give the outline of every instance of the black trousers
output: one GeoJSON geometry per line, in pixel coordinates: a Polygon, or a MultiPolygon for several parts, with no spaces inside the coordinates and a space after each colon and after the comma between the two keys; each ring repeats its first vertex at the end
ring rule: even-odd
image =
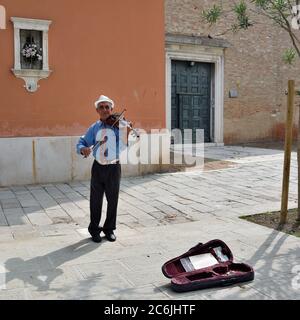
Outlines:
{"type": "Polygon", "coordinates": [[[90,219],[89,232],[93,235],[99,234],[102,230],[106,232],[112,231],[116,229],[116,224],[117,210],[119,194],[121,174],[121,165],[119,164],[102,165],[95,161],[94,161],[91,172],[90,204],[90,219]],[[102,229],[99,225],[101,218],[103,199],[104,192],[107,200],[107,213],[105,222],[102,229]]]}

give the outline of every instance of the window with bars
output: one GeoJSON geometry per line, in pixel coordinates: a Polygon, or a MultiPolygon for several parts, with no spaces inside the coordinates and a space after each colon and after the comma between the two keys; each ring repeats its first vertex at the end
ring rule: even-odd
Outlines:
{"type": "Polygon", "coordinates": [[[39,87],[38,82],[42,79],[48,78],[52,71],[49,68],[48,45],[48,35],[49,27],[52,21],[48,20],[33,19],[17,17],[12,17],[9,19],[13,22],[14,28],[14,67],[12,71],[16,77],[21,78],[25,81],[26,91],[33,92],[37,91],[39,87]]]}
{"type": "Polygon", "coordinates": [[[21,69],[32,69],[43,70],[43,32],[35,30],[24,30],[20,29],[20,55],[21,69]]]}

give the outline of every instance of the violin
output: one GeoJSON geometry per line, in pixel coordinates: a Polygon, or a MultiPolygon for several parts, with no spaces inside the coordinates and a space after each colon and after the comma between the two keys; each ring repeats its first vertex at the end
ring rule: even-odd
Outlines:
{"type": "MultiPolygon", "coordinates": [[[[129,121],[125,119],[123,115],[126,110],[125,108],[121,113],[114,113],[109,116],[106,120],[103,120],[103,124],[104,123],[110,126],[119,128],[120,121],[122,125],[125,126],[129,128],[133,131],[133,136],[134,136],[139,139],[140,135],[137,129],[133,128],[132,123],[129,121]]],[[[95,148],[96,148],[107,142],[108,138],[106,135],[103,140],[99,141],[98,141],[91,147],[91,151],[95,150],[95,148]]],[[[87,158],[85,155],[84,158],[87,158]]]]}
{"type": "Polygon", "coordinates": [[[137,130],[138,129],[133,128],[132,124],[130,121],[126,120],[124,116],[122,115],[125,113],[126,109],[125,109],[120,113],[114,113],[110,115],[107,119],[103,121],[106,124],[110,126],[119,128],[119,124],[121,123],[122,125],[127,127],[131,129],[133,131],[133,135],[137,138],[141,137],[140,136],[137,130]]]}

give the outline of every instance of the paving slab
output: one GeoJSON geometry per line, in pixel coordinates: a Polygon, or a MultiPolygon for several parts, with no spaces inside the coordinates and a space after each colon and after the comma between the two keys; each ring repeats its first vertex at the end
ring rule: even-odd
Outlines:
{"type": "MultiPolygon", "coordinates": [[[[300,239],[241,219],[238,216],[279,210],[282,182],[283,152],[276,150],[231,146],[227,147],[210,147],[205,150],[207,158],[233,162],[234,167],[201,171],[158,174],[122,179],[116,235],[118,240],[112,244],[105,239],[99,244],[93,243],[87,230],[89,219],[89,181],[0,188],[0,251],[1,279],[5,278],[5,288],[0,288],[0,299],[72,299],[168,300],[247,299],[251,300],[300,299],[300,289],[297,284],[300,267],[300,239]],[[220,239],[226,242],[233,252],[235,261],[249,263],[257,273],[253,282],[222,288],[208,289],[176,294],[170,287],[170,280],[162,276],[161,267],[164,262],[183,253],[198,243],[213,239],[220,239]]],[[[292,152],[289,207],[297,207],[297,183],[296,154],[292,152]]],[[[106,215],[107,200],[103,207],[102,224],[106,215]]]]}

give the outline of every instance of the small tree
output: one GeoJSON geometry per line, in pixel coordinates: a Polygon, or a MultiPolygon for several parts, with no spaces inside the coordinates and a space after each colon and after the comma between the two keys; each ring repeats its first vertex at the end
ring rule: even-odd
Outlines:
{"type": "MultiPolygon", "coordinates": [[[[255,18],[258,15],[262,16],[272,21],[283,30],[287,33],[291,40],[292,46],[291,48],[286,48],[283,54],[283,59],[286,63],[291,65],[295,60],[300,58],[300,36],[299,32],[300,26],[300,0],[242,0],[233,4],[232,8],[228,11],[223,10],[222,0],[219,5],[213,5],[209,10],[203,10],[202,15],[206,23],[207,23],[211,26],[213,25],[224,16],[233,15],[234,19],[234,23],[229,26],[229,28],[222,33],[214,36],[223,35],[229,31],[236,32],[242,30],[247,30],[255,24],[255,18]]],[[[298,167],[298,219],[300,222],[300,113],[299,111],[298,134],[297,157],[298,167]]],[[[286,223],[286,214],[284,215],[281,211],[281,222],[286,223]]],[[[300,93],[298,90],[297,92],[298,96],[300,93]]]]}

